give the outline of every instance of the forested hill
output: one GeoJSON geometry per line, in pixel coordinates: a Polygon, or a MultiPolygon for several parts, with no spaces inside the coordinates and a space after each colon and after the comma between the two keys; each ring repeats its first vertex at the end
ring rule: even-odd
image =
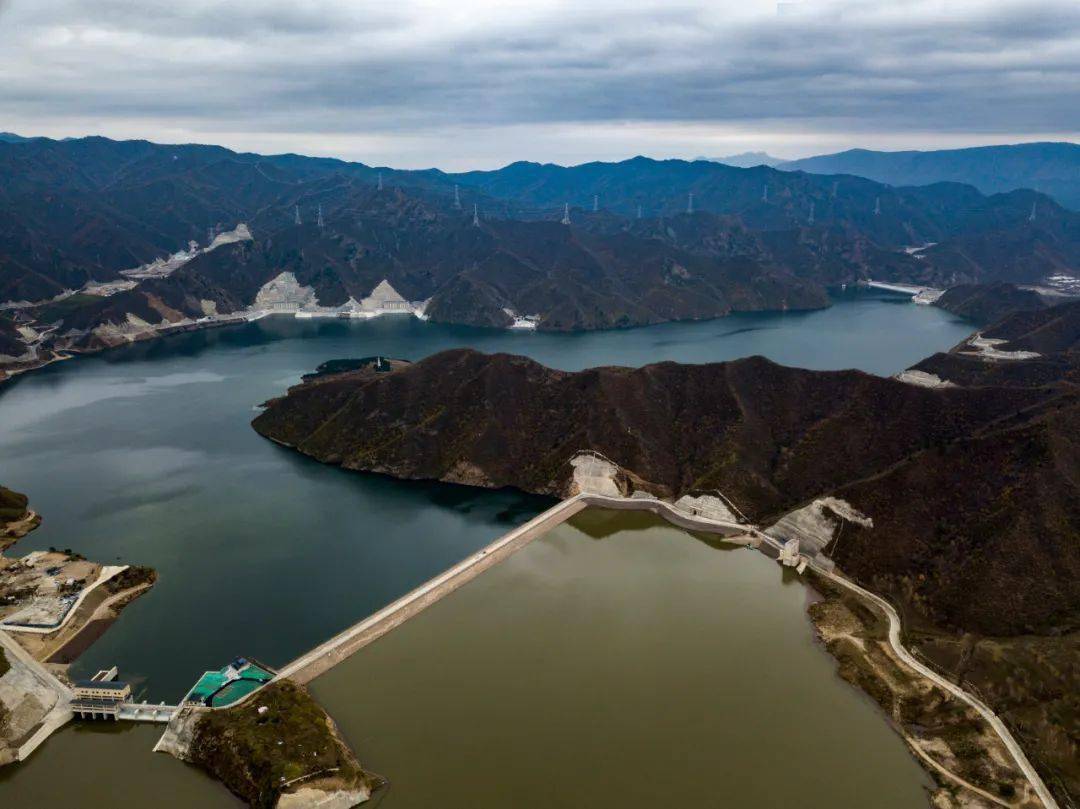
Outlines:
{"type": "Polygon", "coordinates": [[[214,237],[244,222],[253,238],[203,254],[166,279],[153,279],[111,301],[79,297],[63,307],[68,324],[82,331],[104,323],[157,322],[163,310],[173,319],[201,316],[205,304],[225,313],[251,307],[257,290],[284,272],[293,273],[325,307],[364,297],[384,278],[410,300],[431,300],[431,317],[452,322],[505,327],[513,320],[506,310],[537,316],[540,329],[598,328],[720,316],[731,311],[826,306],[824,287],[872,278],[941,286],[984,281],[1044,282],[1049,276],[1080,274],[1080,216],[1029,190],[988,196],[958,183],[899,189],[851,176],[827,177],[760,167],[744,169],[707,161],[635,159],[568,167],[519,162],[493,172],[400,171],[324,158],[236,153],[218,146],[170,145],[91,138],[60,141],[38,138],[0,144],[0,302],[40,302],[96,282],[118,281],[121,273],[188,247],[205,247],[214,237]],[[570,227],[560,223],[569,205],[570,227]],[[915,254],[909,247],[935,244],[915,254]]]}

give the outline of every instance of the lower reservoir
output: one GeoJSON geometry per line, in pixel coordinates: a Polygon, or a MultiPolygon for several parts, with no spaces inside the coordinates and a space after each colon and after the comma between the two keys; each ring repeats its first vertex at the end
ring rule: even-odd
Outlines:
{"type": "Polygon", "coordinates": [[[365,766],[388,777],[390,784],[376,799],[380,809],[575,807],[809,807],[872,806],[882,809],[925,808],[927,780],[874,704],[835,675],[835,662],[816,640],[805,610],[811,590],[762,554],[717,544],[714,538],[688,534],[651,515],[590,509],[562,525],[316,680],[311,689],[337,722],[365,766]]]}
{"type": "Polygon", "coordinates": [[[75,723],[56,733],[24,763],[0,768],[0,800],[3,806],[18,809],[37,807],[66,807],[73,809],[142,808],[173,809],[242,809],[246,806],[213,779],[195,767],[183,764],[170,756],[151,752],[163,729],[162,725],[102,722],[75,723]]]}

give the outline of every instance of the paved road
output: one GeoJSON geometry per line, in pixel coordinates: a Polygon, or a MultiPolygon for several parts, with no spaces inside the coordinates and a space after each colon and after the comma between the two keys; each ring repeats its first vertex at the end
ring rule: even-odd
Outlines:
{"type": "Polygon", "coordinates": [[[981,701],[915,658],[900,642],[901,620],[894,608],[882,598],[834,572],[815,569],[823,576],[873,602],[885,612],[889,622],[889,642],[897,656],[913,669],[974,709],[988,722],[997,734],[1035,790],[1046,809],[1059,809],[1058,804],[1010,731],[995,713],[981,701]]]}

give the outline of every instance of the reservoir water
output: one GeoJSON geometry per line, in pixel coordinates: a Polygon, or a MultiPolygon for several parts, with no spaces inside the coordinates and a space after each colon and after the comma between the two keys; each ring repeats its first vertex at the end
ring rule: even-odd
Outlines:
{"type": "Polygon", "coordinates": [[[805,615],[808,590],[796,577],[759,553],[710,544],[647,514],[590,510],[559,527],[316,680],[311,691],[336,719],[366,766],[390,778],[379,809],[579,807],[875,807],[879,809],[926,807],[925,778],[871,701],[835,676],[835,662],[816,641],[805,615]]]}
{"type": "MultiPolygon", "coordinates": [[[[940,310],[873,293],[853,293],[821,312],[732,316],[722,320],[583,334],[517,333],[446,326],[396,316],[364,322],[269,318],[246,325],[180,335],[49,366],[0,389],[0,482],[28,494],[45,523],[8,552],[20,554],[46,547],[70,548],[100,561],[151,565],[160,578],[73,667],[73,676],[115,664],[136,684],[139,697],[174,702],[202,672],[245,654],[278,666],[385,604],[547,506],[551,501],[510,491],[490,492],[440,484],[410,483],[329,468],[271,444],[249,429],[255,408],[327,359],[381,354],[415,360],[443,349],[462,346],[526,354],[552,366],[571,370],[603,364],[639,365],[660,360],[707,363],[758,353],[787,364],[821,369],[854,367],[880,374],[896,373],[922,357],[958,343],[973,327],[940,310]]],[[[34,755],[70,767],[91,766],[62,752],[88,733],[65,731],[34,755]]],[[[10,794],[32,768],[4,772],[0,795],[10,794]]],[[[817,687],[829,688],[830,674],[812,678],[817,687]]],[[[130,762],[119,761],[117,772],[129,772],[130,762]]]]}

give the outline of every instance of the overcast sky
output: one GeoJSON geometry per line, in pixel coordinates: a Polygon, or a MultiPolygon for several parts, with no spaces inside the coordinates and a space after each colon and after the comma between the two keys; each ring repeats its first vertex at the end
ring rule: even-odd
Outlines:
{"type": "Polygon", "coordinates": [[[207,142],[264,152],[293,151],[403,167],[490,168],[519,158],[568,163],[633,156],[719,156],[754,148],[791,158],[856,146],[887,149],[944,147],[1037,140],[1080,140],[1080,0],[808,0],[795,4],[761,0],[456,0],[0,0],[0,130],[55,136],[98,134],[173,142],[207,142]]]}

